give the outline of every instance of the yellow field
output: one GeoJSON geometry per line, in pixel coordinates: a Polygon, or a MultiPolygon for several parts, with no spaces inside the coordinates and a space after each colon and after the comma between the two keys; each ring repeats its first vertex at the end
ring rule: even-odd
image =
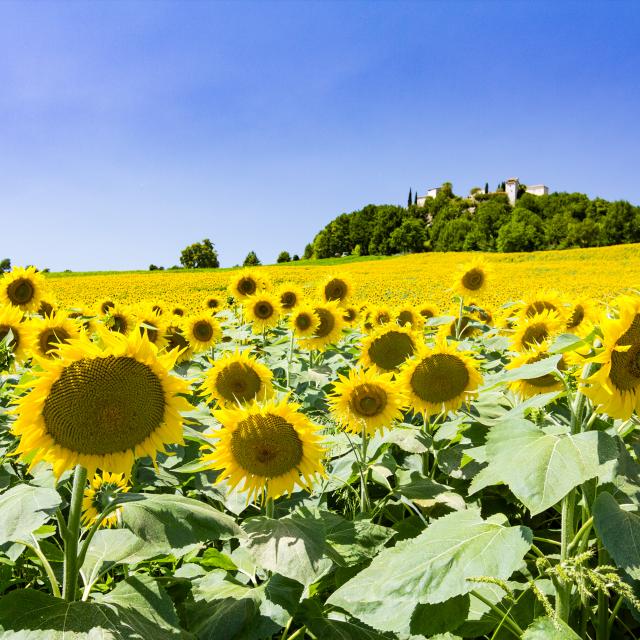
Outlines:
{"type": "MultiPolygon", "coordinates": [[[[640,289],[640,245],[624,245],[611,247],[517,254],[484,254],[492,268],[491,289],[484,299],[489,304],[495,306],[539,290],[554,290],[569,296],[589,296],[603,301],[630,289],[640,289]]],[[[478,254],[452,253],[425,253],[372,261],[294,266],[285,265],[260,267],[273,283],[294,282],[310,293],[323,278],[332,273],[342,273],[350,277],[355,285],[354,302],[389,304],[432,302],[443,307],[449,305],[451,277],[458,266],[478,254]]],[[[219,271],[165,271],[87,275],[52,274],[47,280],[59,304],[66,307],[82,305],[92,308],[99,299],[107,296],[126,304],[145,300],[162,300],[170,304],[178,304],[192,310],[201,308],[203,299],[209,295],[226,293],[226,287],[234,271],[226,269],[219,271]]]]}

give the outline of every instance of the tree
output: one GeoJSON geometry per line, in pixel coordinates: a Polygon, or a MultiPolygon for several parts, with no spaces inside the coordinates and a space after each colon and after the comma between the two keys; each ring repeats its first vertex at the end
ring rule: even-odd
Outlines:
{"type": "Polygon", "coordinates": [[[288,251],[281,251],[277,258],[277,263],[291,262],[291,257],[288,251]]]}
{"type": "Polygon", "coordinates": [[[219,264],[218,255],[212,242],[208,239],[205,239],[201,242],[190,245],[181,252],[180,262],[184,267],[192,269],[197,268],[218,268],[219,264]]]}
{"type": "Polygon", "coordinates": [[[310,243],[305,246],[305,247],[303,255],[303,259],[307,260],[312,258],[313,256],[313,245],[310,243]]]}
{"type": "Polygon", "coordinates": [[[5,272],[7,272],[11,270],[11,262],[9,258],[6,258],[0,261],[0,273],[5,272]]]}
{"type": "Polygon", "coordinates": [[[424,251],[424,244],[426,240],[426,230],[423,222],[416,218],[408,218],[397,228],[391,234],[391,244],[397,250],[403,252],[419,252],[424,251]]]}
{"type": "Polygon", "coordinates": [[[152,263],[152,264],[149,265],[149,269],[150,271],[157,270],[164,270],[164,267],[162,266],[158,266],[152,263]]]}
{"type": "Polygon", "coordinates": [[[299,255],[298,254],[294,254],[292,258],[292,261],[299,261],[300,259],[299,255]]]}
{"type": "Polygon", "coordinates": [[[542,220],[538,215],[526,209],[516,207],[510,220],[500,228],[497,240],[497,247],[500,252],[510,252],[533,251],[543,248],[544,244],[544,232],[542,220]]]}
{"type": "Polygon", "coordinates": [[[418,206],[417,205],[417,201],[418,197],[417,190],[414,195],[414,205],[418,206]]]}
{"type": "Polygon", "coordinates": [[[412,204],[413,200],[412,193],[412,189],[410,188],[408,196],[408,205],[406,206],[410,207],[412,204]]]}
{"type": "Polygon", "coordinates": [[[487,194],[489,193],[489,187],[488,182],[485,182],[484,193],[487,194]]]}
{"type": "Polygon", "coordinates": [[[243,266],[257,266],[261,265],[261,262],[254,251],[250,251],[244,259],[243,266]]]}

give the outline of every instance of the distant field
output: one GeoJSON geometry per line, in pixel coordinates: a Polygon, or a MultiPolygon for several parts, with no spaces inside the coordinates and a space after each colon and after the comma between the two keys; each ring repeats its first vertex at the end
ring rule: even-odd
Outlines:
{"type": "MultiPolygon", "coordinates": [[[[632,288],[640,289],[640,244],[598,248],[516,254],[484,254],[493,269],[491,288],[486,297],[488,304],[498,305],[538,290],[554,290],[565,295],[577,297],[589,296],[603,301],[632,288]]],[[[355,284],[355,302],[390,304],[433,302],[443,307],[448,304],[451,279],[458,265],[464,263],[477,254],[459,253],[427,253],[385,258],[349,258],[299,262],[260,268],[275,285],[285,282],[297,283],[310,293],[329,273],[339,273],[349,276],[355,284]]],[[[48,279],[58,302],[64,306],[92,306],[102,297],[112,297],[126,304],[145,300],[162,300],[170,304],[180,304],[190,309],[199,309],[205,296],[224,293],[234,269],[133,272],[71,273],[50,274],[48,279]]]]}

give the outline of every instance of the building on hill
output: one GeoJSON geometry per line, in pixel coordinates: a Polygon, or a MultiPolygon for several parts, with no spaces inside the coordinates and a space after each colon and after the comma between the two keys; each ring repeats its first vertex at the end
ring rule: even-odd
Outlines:
{"type": "MultiPolygon", "coordinates": [[[[520,184],[518,178],[510,178],[505,183],[505,190],[511,205],[514,206],[517,199],[520,184]]],[[[542,184],[526,186],[525,189],[526,193],[538,196],[544,195],[548,195],[549,191],[548,187],[542,184]]]]}
{"type": "Polygon", "coordinates": [[[428,188],[426,195],[417,197],[416,205],[420,207],[424,206],[427,198],[433,198],[435,199],[441,189],[441,187],[428,188]]]}

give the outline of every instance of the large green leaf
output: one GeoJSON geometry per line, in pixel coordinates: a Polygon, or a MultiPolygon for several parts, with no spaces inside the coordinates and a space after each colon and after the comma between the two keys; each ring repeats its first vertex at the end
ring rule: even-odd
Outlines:
{"type": "Polygon", "coordinates": [[[326,529],[326,539],[330,556],[338,564],[344,566],[354,565],[374,557],[378,552],[396,533],[392,529],[378,525],[363,517],[358,517],[354,520],[348,520],[336,514],[326,511],[321,511],[320,514],[326,529]]]}
{"type": "MultiPolygon", "coordinates": [[[[593,431],[570,435],[553,428],[541,428],[523,418],[497,424],[490,431],[482,455],[489,463],[487,467],[479,472],[470,485],[470,494],[475,493],[488,486],[500,483],[506,484],[517,498],[535,515],[558,503],[571,489],[604,472],[604,464],[609,463],[614,464],[619,452],[614,439],[605,433],[593,431]]],[[[473,456],[473,450],[468,453],[473,456]]]]}
{"type": "Polygon", "coordinates": [[[31,533],[47,522],[61,504],[62,500],[58,493],[53,489],[32,486],[27,484],[19,484],[1,494],[0,495],[0,545],[21,540],[30,541],[31,533]]]}
{"type": "Polygon", "coordinates": [[[164,554],[172,554],[177,557],[184,555],[204,542],[243,536],[242,531],[232,518],[205,503],[177,495],[165,494],[136,496],[131,494],[126,494],[126,501],[123,506],[123,518],[125,526],[146,543],[147,547],[144,553],[149,557],[164,554]]]}
{"type": "Polygon", "coordinates": [[[536,619],[526,630],[522,637],[522,640],[580,640],[580,637],[569,627],[563,622],[559,620],[552,620],[547,617],[542,617],[536,619]]]}
{"type": "Polygon", "coordinates": [[[563,355],[554,355],[538,361],[534,363],[522,365],[514,369],[504,369],[499,373],[487,379],[483,387],[483,391],[490,389],[499,384],[512,381],[530,379],[541,377],[554,372],[558,372],[558,364],[563,355]]]}
{"type": "Polygon", "coordinates": [[[136,575],[119,584],[113,591],[94,602],[75,602],[69,603],[42,592],[31,590],[17,590],[11,592],[0,600],[0,629],[5,637],[14,640],[124,640],[175,640],[183,637],[173,605],[169,597],[159,589],[154,580],[148,576],[136,575]]]}
{"type": "Polygon", "coordinates": [[[245,521],[244,526],[249,537],[243,542],[260,567],[280,574],[306,585],[311,584],[331,567],[332,563],[327,556],[326,534],[323,519],[316,513],[304,508],[278,520],[264,517],[253,518],[245,521]]]}
{"type": "Polygon", "coordinates": [[[313,599],[303,601],[296,618],[300,625],[304,624],[317,638],[331,640],[386,640],[393,636],[376,631],[366,626],[359,621],[338,612],[324,613],[319,602],[313,599]]]}
{"type": "Polygon", "coordinates": [[[124,563],[133,564],[164,554],[158,554],[156,546],[150,545],[131,531],[127,529],[104,529],[96,532],[89,546],[81,571],[81,575],[86,586],[93,583],[100,575],[113,566],[124,563]]]}
{"type": "Polygon", "coordinates": [[[640,515],[622,509],[612,496],[606,492],[602,492],[598,496],[593,506],[594,525],[597,533],[603,545],[618,567],[622,568],[634,579],[640,579],[640,515]]]}
{"type": "Polygon", "coordinates": [[[434,521],[427,530],[415,538],[401,542],[392,548],[383,550],[369,566],[333,593],[327,602],[345,610],[374,628],[386,631],[410,632],[409,622],[417,605],[427,603],[435,604],[472,591],[476,585],[468,579],[480,576],[491,576],[506,580],[517,568],[531,545],[532,533],[527,527],[508,527],[500,514],[483,521],[477,509],[452,513],[434,521]]]}
{"type": "Polygon", "coordinates": [[[272,637],[295,614],[302,591],[302,585],[276,574],[271,577],[267,583],[257,587],[250,587],[232,580],[222,571],[215,571],[193,581],[193,594],[194,602],[187,604],[185,609],[190,630],[204,640],[259,640],[272,637]]]}

